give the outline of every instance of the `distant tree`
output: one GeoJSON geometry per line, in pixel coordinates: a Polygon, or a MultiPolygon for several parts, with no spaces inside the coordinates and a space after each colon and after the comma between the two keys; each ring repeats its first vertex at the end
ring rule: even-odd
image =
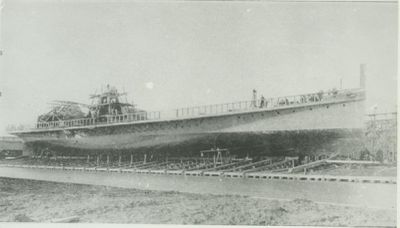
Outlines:
{"type": "Polygon", "coordinates": [[[375,159],[377,161],[381,162],[382,163],[384,158],[383,157],[383,151],[380,149],[379,149],[376,154],[375,159]]]}
{"type": "Polygon", "coordinates": [[[370,154],[369,150],[367,149],[365,149],[361,151],[360,154],[360,160],[369,160],[370,154]]]}

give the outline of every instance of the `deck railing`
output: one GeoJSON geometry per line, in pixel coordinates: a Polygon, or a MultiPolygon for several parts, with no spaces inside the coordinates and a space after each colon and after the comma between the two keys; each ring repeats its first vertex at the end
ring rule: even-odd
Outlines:
{"type": "Polygon", "coordinates": [[[103,116],[99,119],[93,118],[85,118],[69,120],[60,121],[38,122],[36,126],[37,129],[58,128],[72,127],[83,126],[89,126],[101,124],[121,123],[128,122],[140,121],[151,120],[155,120],[160,119],[160,112],[138,112],[134,113],[115,115],[111,115],[103,116]]]}
{"type": "MultiPolygon", "coordinates": [[[[236,112],[240,112],[251,111],[259,109],[274,109],[284,107],[298,106],[312,104],[335,101],[343,100],[356,97],[360,95],[361,90],[351,89],[353,90],[341,90],[337,91],[313,93],[300,95],[253,100],[243,101],[228,103],[190,107],[175,109],[173,115],[169,118],[167,118],[167,113],[163,113],[163,120],[164,119],[175,119],[224,114],[236,112]]],[[[99,118],[86,118],[60,121],[38,122],[35,127],[37,129],[42,129],[63,128],[85,126],[92,126],[102,124],[108,124],[132,122],[155,120],[161,120],[162,116],[161,112],[157,111],[158,112],[139,112],[127,114],[103,116],[99,118]]]]}
{"type": "Polygon", "coordinates": [[[195,116],[215,115],[220,114],[224,114],[234,112],[240,112],[258,109],[271,109],[288,106],[305,105],[314,103],[327,102],[337,100],[346,99],[357,96],[356,92],[353,90],[339,90],[341,91],[329,92],[323,92],[299,95],[253,100],[211,105],[188,107],[177,109],[175,110],[177,118],[181,118],[195,116]]]}

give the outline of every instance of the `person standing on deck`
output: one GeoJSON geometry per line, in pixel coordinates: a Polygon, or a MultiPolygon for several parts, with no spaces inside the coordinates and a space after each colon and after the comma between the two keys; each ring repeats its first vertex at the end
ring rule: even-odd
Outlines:
{"type": "Polygon", "coordinates": [[[257,92],[254,88],[253,91],[253,98],[251,104],[252,107],[257,107],[257,92]]]}
{"type": "Polygon", "coordinates": [[[262,94],[260,104],[260,108],[263,108],[265,103],[265,98],[263,96],[262,94]]]}

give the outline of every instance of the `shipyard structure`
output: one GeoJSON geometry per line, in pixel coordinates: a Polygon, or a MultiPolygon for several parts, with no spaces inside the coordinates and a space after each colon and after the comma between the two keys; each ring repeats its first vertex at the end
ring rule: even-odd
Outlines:
{"type": "Polygon", "coordinates": [[[210,151],[226,151],[225,156],[236,158],[244,158],[287,157],[328,157],[334,154],[348,155],[363,149],[364,125],[365,79],[362,66],[359,88],[322,91],[307,94],[270,98],[258,97],[254,90],[252,100],[175,109],[172,113],[152,112],[139,109],[134,105],[123,101],[124,93],[119,93],[114,87],[108,86],[98,94],[91,95],[92,105],[86,105],[74,102],[56,101],[51,111],[38,117],[38,121],[33,128],[13,131],[10,133],[23,139],[26,148],[25,154],[40,156],[118,156],[120,160],[132,160],[180,157],[202,157],[210,151]]]}

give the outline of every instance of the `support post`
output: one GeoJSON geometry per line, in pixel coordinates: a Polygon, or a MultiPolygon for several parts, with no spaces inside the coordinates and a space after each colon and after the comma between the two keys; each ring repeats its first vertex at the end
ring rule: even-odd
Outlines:
{"type": "Polygon", "coordinates": [[[214,168],[216,168],[216,157],[214,153],[213,158],[214,168]]]}
{"type": "Polygon", "coordinates": [[[88,153],[87,160],[88,165],[90,160],[90,155],[88,153]]]}
{"type": "Polygon", "coordinates": [[[119,166],[121,166],[121,154],[119,154],[119,166]]]}
{"type": "Polygon", "coordinates": [[[132,167],[133,163],[133,154],[131,152],[130,161],[130,167],[132,167]]]}
{"type": "Polygon", "coordinates": [[[143,164],[147,164],[146,163],[147,154],[145,152],[144,157],[144,159],[143,164]]]}
{"type": "Polygon", "coordinates": [[[223,159],[221,150],[218,148],[217,149],[218,153],[217,154],[217,163],[219,158],[220,161],[222,165],[223,163],[223,159]]]}
{"type": "Polygon", "coordinates": [[[110,162],[109,155],[109,154],[107,154],[107,166],[109,166],[109,160],[110,162]]]}

